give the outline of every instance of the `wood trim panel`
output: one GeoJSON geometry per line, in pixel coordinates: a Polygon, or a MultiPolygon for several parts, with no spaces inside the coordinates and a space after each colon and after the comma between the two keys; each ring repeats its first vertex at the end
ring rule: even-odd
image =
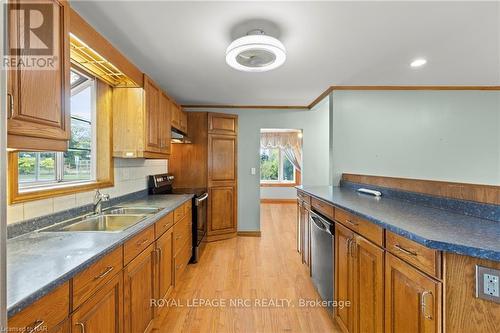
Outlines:
{"type": "Polygon", "coordinates": [[[476,265],[479,265],[496,269],[500,269],[500,262],[497,262],[449,253],[445,253],[444,280],[444,327],[446,332],[474,332],[493,333],[500,332],[500,304],[481,299],[475,297],[475,289],[476,285],[475,270],[476,265]]]}
{"type": "Polygon", "coordinates": [[[298,200],[294,199],[277,199],[265,198],[261,198],[260,201],[261,203],[266,204],[296,204],[298,200]]]}
{"type": "Polygon", "coordinates": [[[261,237],[261,231],[257,230],[258,231],[239,231],[237,232],[237,236],[246,237],[261,237]]]}
{"type": "Polygon", "coordinates": [[[139,86],[143,87],[143,73],[109,42],[90,25],[74,10],[70,8],[70,22],[69,31],[102,56],[130,78],[139,86]]]}
{"type": "Polygon", "coordinates": [[[392,177],[352,174],[344,173],[341,180],[352,182],[372,185],[425,194],[455,199],[479,202],[490,204],[500,204],[500,186],[461,183],[440,181],[392,177]]]}

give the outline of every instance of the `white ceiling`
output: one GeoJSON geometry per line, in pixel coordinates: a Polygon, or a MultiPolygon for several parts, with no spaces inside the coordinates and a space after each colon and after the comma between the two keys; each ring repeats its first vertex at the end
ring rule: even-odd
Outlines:
{"type": "Polygon", "coordinates": [[[71,6],[124,54],[182,104],[294,105],[307,105],[330,85],[500,85],[500,5],[498,1],[482,2],[404,2],[312,2],[308,1],[282,2],[227,2],[115,1],[72,1],[71,6]],[[256,28],[254,21],[262,21],[265,30],[281,40],[287,48],[287,61],[281,68],[265,73],[244,73],[233,70],[225,64],[225,49],[236,35],[240,35],[248,28],[256,28]],[[417,70],[409,67],[409,63],[416,57],[428,58],[427,65],[417,70]]]}

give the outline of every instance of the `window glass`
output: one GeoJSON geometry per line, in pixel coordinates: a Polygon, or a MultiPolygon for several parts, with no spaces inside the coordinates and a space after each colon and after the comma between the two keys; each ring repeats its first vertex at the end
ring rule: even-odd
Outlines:
{"type": "Polygon", "coordinates": [[[18,177],[20,187],[49,186],[64,182],[87,181],[93,180],[95,164],[93,157],[92,150],[95,145],[93,132],[95,126],[94,121],[95,93],[94,95],[95,84],[94,80],[72,69],[71,74],[71,80],[72,90],[70,106],[71,106],[71,133],[68,152],[19,152],[18,157],[18,177]]]}
{"type": "Polygon", "coordinates": [[[276,181],[279,179],[279,149],[261,149],[261,163],[260,167],[261,171],[261,180],[276,181]]]}
{"type": "Polygon", "coordinates": [[[295,176],[294,167],[292,163],[291,163],[287,157],[283,154],[283,181],[294,181],[294,174],[295,176]]]}

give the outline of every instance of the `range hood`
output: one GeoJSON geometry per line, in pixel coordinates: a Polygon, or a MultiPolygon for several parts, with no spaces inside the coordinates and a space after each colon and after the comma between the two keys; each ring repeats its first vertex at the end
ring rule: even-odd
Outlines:
{"type": "Polygon", "coordinates": [[[174,143],[191,143],[191,139],[184,133],[174,128],[172,128],[171,131],[171,142],[174,143]]]}

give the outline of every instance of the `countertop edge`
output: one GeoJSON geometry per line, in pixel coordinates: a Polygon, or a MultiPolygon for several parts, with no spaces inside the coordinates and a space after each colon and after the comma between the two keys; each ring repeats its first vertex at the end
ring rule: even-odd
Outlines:
{"type": "Polygon", "coordinates": [[[17,302],[7,307],[7,317],[10,318],[34,303],[68,281],[79,273],[87,268],[103,257],[111,252],[142,231],[149,227],[162,218],[189,200],[193,198],[193,194],[183,194],[187,197],[176,206],[162,209],[154,215],[149,217],[143,221],[144,225],[139,228],[132,233],[113,243],[108,247],[95,255],[86,260],[76,267],[27,296],[21,299],[17,302]]]}
{"type": "Polygon", "coordinates": [[[450,243],[428,239],[419,235],[388,223],[374,218],[368,215],[359,212],[349,207],[336,203],[312,193],[302,187],[296,186],[295,188],[300,191],[304,192],[313,197],[331,204],[363,218],[390,231],[423,245],[431,249],[439,250],[445,252],[453,253],[483,259],[495,261],[500,261],[500,252],[452,243],[450,243]],[[470,254],[471,250],[474,254],[470,254]]]}

